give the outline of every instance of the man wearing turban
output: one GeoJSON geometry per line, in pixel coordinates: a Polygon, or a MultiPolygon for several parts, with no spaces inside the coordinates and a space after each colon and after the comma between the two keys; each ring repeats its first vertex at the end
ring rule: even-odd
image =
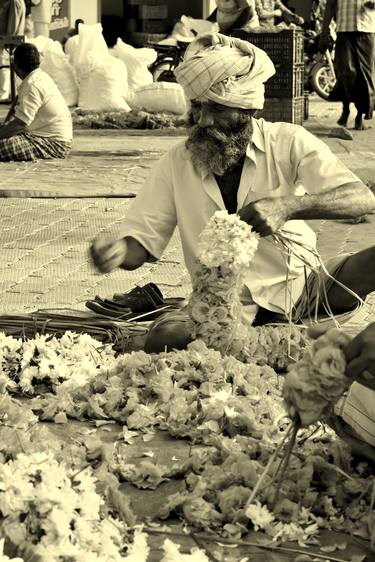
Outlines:
{"type": "MultiPolygon", "coordinates": [[[[102,272],[108,273],[117,267],[132,270],[161,257],[175,229],[179,228],[184,258],[189,273],[193,277],[199,235],[212,215],[220,209],[227,209],[229,213],[237,213],[261,235],[259,246],[245,280],[243,302],[249,317],[259,324],[277,316],[292,316],[295,322],[313,312],[318,299],[321,277],[307,273],[304,265],[307,259],[314,260],[312,253],[304,249],[305,244],[315,249],[316,236],[302,219],[336,219],[360,216],[375,209],[375,199],[370,190],[332,154],[328,146],[300,126],[287,123],[271,123],[255,118],[257,111],[262,109],[264,101],[264,84],[276,71],[266,53],[248,42],[216,33],[209,33],[197,37],[187,48],[184,60],[174,72],[191,105],[187,140],[180,142],[165,154],[152,171],[130,209],[121,238],[110,239],[99,236],[91,245],[91,256],[96,267],[102,272]],[[297,252],[303,258],[291,257],[288,262],[271,236],[282,227],[295,234],[297,252]],[[301,196],[296,193],[302,185],[305,195],[301,196]]],[[[334,314],[346,313],[357,306],[356,298],[332,280],[332,276],[363,298],[375,288],[375,270],[370,271],[367,265],[375,260],[375,246],[351,256],[337,256],[326,264],[325,292],[334,314]]],[[[172,329],[165,320],[151,329],[146,344],[146,351],[162,351],[166,347],[181,347],[188,342],[188,327],[184,339],[183,328],[176,329],[176,314],[172,329]]]]}

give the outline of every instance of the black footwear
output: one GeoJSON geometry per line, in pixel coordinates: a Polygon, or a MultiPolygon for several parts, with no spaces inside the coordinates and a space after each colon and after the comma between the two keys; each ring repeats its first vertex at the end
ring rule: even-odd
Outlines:
{"type": "Polygon", "coordinates": [[[141,287],[137,286],[128,293],[113,294],[113,302],[118,306],[130,308],[134,312],[147,312],[155,309],[164,303],[163,295],[155,283],[149,283],[141,287]]]}
{"type": "Polygon", "coordinates": [[[159,288],[153,283],[149,283],[142,287],[137,286],[128,293],[115,294],[112,299],[103,299],[97,296],[92,300],[86,302],[86,307],[95,312],[110,317],[120,319],[128,319],[143,313],[151,313],[166,304],[159,288]]]}

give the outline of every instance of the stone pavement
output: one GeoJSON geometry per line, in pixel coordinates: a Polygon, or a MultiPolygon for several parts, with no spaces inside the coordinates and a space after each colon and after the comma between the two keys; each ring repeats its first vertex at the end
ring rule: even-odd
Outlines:
{"type": "MultiPolygon", "coordinates": [[[[182,139],[180,131],[122,131],[84,130],[76,132],[72,156],[66,162],[0,163],[0,191],[4,197],[0,201],[0,296],[3,313],[21,313],[41,309],[71,308],[83,310],[85,301],[95,296],[110,297],[113,293],[126,291],[138,284],[142,285],[150,281],[157,283],[166,296],[188,295],[189,280],[183,264],[178,235],[174,235],[162,260],[133,272],[117,271],[109,275],[98,274],[90,267],[87,251],[90,240],[100,232],[119,232],[131,201],[131,195],[136,193],[153,162],[172,145],[182,139]]],[[[344,141],[327,137],[327,133],[334,125],[339,107],[317,99],[311,103],[310,120],[304,125],[319,136],[363,179],[373,180],[375,131],[354,132],[354,141],[344,141]]],[[[374,243],[375,215],[371,215],[366,223],[359,224],[331,221],[311,221],[318,234],[319,248],[324,258],[345,251],[355,251],[374,243]]],[[[375,296],[358,317],[361,325],[375,318],[375,296]]]]}

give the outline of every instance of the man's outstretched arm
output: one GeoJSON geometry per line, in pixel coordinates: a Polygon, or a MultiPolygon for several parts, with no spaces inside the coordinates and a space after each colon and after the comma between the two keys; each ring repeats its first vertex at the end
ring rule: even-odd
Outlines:
{"type": "Polygon", "coordinates": [[[286,196],[274,198],[270,197],[257,200],[248,204],[239,211],[240,218],[249,224],[263,236],[271,235],[281,228],[286,221],[297,219],[307,220],[312,219],[334,219],[355,218],[375,210],[375,197],[369,188],[359,181],[350,183],[316,194],[308,194],[301,196],[286,196]]]}

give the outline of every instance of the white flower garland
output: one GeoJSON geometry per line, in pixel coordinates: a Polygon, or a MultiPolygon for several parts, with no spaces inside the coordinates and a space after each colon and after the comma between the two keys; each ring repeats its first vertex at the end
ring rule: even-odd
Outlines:
{"type": "Polygon", "coordinates": [[[244,277],[253,259],[259,243],[259,235],[247,224],[236,215],[230,214],[226,211],[218,211],[213,215],[200,235],[197,256],[197,267],[193,283],[193,289],[187,309],[194,326],[193,337],[204,341],[208,347],[216,349],[224,355],[230,354],[245,362],[256,362],[280,369],[285,369],[291,358],[298,358],[303,342],[300,330],[292,326],[266,326],[254,328],[242,320],[242,307],[240,296],[244,283],[244,277]]]}
{"type": "Polygon", "coordinates": [[[346,362],[343,350],[351,338],[341,330],[334,328],[329,330],[313,342],[310,348],[306,350],[301,360],[290,366],[283,385],[283,394],[286,406],[292,418],[298,417],[303,426],[311,424],[329,414],[335,404],[352,383],[351,379],[345,375],[346,362]]]}
{"type": "Polygon", "coordinates": [[[230,214],[226,211],[218,211],[213,215],[200,235],[197,257],[197,268],[193,282],[193,290],[188,303],[188,312],[194,324],[194,337],[203,340],[207,345],[226,354],[232,341],[242,330],[240,292],[243,285],[244,274],[249,266],[257,249],[259,236],[243,221],[236,215],[230,214]]]}

